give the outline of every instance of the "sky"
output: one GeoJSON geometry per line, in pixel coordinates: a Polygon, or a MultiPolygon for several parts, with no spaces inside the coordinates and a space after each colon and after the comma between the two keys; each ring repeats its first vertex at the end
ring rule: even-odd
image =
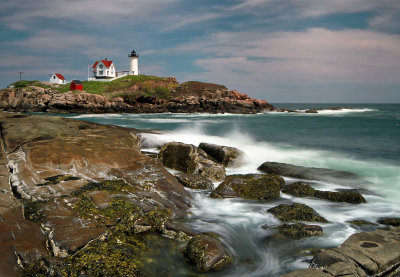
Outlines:
{"type": "Polygon", "coordinates": [[[141,74],[176,77],[179,82],[193,80],[217,83],[272,103],[400,103],[400,0],[142,0],[1,0],[0,5],[0,88],[20,79],[18,72],[23,71],[22,78],[28,80],[48,80],[48,74],[61,73],[69,80],[87,78],[88,65],[100,59],[107,58],[114,61],[118,71],[129,69],[129,53],[134,49],[139,55],[139,70],[141,74]]]}

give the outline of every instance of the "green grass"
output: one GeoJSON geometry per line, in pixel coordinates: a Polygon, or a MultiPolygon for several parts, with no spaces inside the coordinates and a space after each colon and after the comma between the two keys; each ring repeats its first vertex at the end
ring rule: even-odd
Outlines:
{"type": "Polygon", "coordinates": [[[32,81],[24,80],[20,80],[22,81],[18,81],[11,84],[16,88],[23,88],[28,86],[33,85],[37,82],[39,81],[32,81]]]}
{"type": "MultiPolygon", "coordinates": [[[[141,75],[136,75],[134,76],[128,76],[109,82],[87,81],[82,81],[83,86],[83,90],[89,93],[96,94],[101,94],[120,91],[126,91],[136,83],[152,80],[165,80],[166,78],[159,77],[155,76],[141,75]]],[[[56,89],[61,93],[69,92],[70,84],[66,84],[65,85],[61,85],[56,89]]]]}

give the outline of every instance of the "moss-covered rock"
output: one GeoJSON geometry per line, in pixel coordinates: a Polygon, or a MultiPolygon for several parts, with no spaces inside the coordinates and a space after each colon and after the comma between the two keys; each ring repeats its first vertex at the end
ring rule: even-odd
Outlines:
{"type": "Polygon", "coordinates": [[[73,256],[64,260],[64,263],[53,267],[52,270],[55,273],[51,276],[140,276],[140,268],[143,264],[140,258],[146,250],[146,245],[141,241],[140,237],[130,236],[125,236],[119,233],[110,236],[103,240],[97,240],[92,242],[73,256]]]}
{"type": "Polygon", "coordinates": [[[189,188],[196,189],[212,189],[214,188],[213,183],[212,181],[200,175],[182,173],[175,175],[175,176],[182,185],[189,188]]]}
{"type": "Polygon", "coordinates": [[[360,219],[355,219],[357,220],[353,220],[349,221],[349,223],[355,226],[361,227],[366,226],[374,226],[378,225],[376,224],[375,223],[360,219]]]}
{"type": "Polygon", "coordinates": [[[380,218],[378,219],[378,223],[385,225],[396,227],[399,227],[400,225],[400,218],[392,217],[383,217],[385,218],[380,218]]]}
{"type": "Polygon", "coordinates": [[[295,223],[297,224],[284,224],[276,228],[280,233],[285,235],[286,236],[294,239],[298,239],[306,237],[316,236],[324,234],[323,233],[323,228],[317,225],[310,225],[299,223],[295,223]]]}
{"type": "Polygon", "coordinates": [[[295,196],[300,197],[314,197],[327,200],[336,202],[359,203],[365,203],[366,201],[364,197],[358,192],[352,191],[341,191],[337,192],[331,191],[325,191],[317,190],[313,188],[307,183],[299,181],[301,182],[296,182],[288,185],[283,188],[282,192],[295,196]]]}
{"type": "Polygon", "coordinates": [[[24,218],[25,218],[38,224],[40,224],[43,220],[45,216],[42,210],[42,206],[48,201],[24,201],[23,204],[23,208],[24,218]]]}
{"type": "Polygon", "coordinates": [[[199,148],[193,145],[175,142],[171,142],[163,145],[159,153],[158,157],[162,162],[164,166],[186,173],[193,174],[199,174],[211,180],[216,181],[222,181],[225,177],[225,168],[217,164],[208,158],[205,152],[199,148]]]}
{"type": "Polygon", "coordinates": [[[328,221],[317,213],[314,209],[304,204],[295,203],[291,205],[282,204],[278,206],[268,209],[267,211],[272,214],[280,220],[285,222],[292,221],[297,221],[320,222],[327,223],[328,221]]]}
{"type": "Polygon", "coordinates": [[[212,192],[210,196],[214,198],[234,198],[238,197],[246,199],[259,200],[266,200],[275,199],[279,198],[280,194],[280,189],[284,182],[283,178],[276,175],[260,174],[247,174],[245,175],[233,175],[229,176],[212,192]]]}
{"type": "Polygon", "coordinates": [[[226,248],[221,242],[218,237],[209,233],[204,233],[195,236],[189,241],[183,251],[184,256],[188,259],[188,261],[195,265],[197,271],[202,272],[206,272],[220,270],[227,266],[232,260],[232,258],[230,254],[226,248]]]}

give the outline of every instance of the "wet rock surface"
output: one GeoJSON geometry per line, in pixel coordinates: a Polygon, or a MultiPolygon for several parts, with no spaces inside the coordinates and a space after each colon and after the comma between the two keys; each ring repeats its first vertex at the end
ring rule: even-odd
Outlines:
{"type": "Polygon", "coordinates": [[[174,176],[177,178],[177,179],[183,186],[194,189],[213,189],[214,187],[213,182],[210,180],[200,175],[181,173],[174,176]]]}
{"type": "Polygon", "coordinates": [[[0,169],[2,173],[0,177],[0,246],[3,257],[0,263],[0,272],[9,276],[18,276],[22,271],[31,276],[36,276],[40,273],[51,276],[55,273],[67,276],[85,275],[89,272],[97,276],[112,276],[117,272],[132,276],[140,275],[141,261],[149,249],[140,238],[144,232],[154,232],[156,238],[162,234],[169,237],[183,237],[183,232],[165,228],[165,221],[184,217],[190,201],[190,196],[176,179],[162,167],[161,163],[140,153],[140,139],[132,130],[113,126],[105,126],[97,124],[54,117],[12,114],[0,114],[1,134],[0,169]]]}
{"type": "Polygon", "coordinates": [[[400,264],[400,228],[395,228],[390,230],[378,230],[371,232],[358,233],[351,236],[342,244],[338,247],[333,249],[323,251],[315,256],[310,266],[313,269],[299,270],[281,276],[289,277],[296,276],[395,276],[400,264]]]}
{"type": "Polygon", "coordinates": [[[282,204],[272,208],[268,209],[267,211],[272,214],[280,220],[284,222],[293,221],[299,221],[318,222],[327,223],[328,221],[320,215],[313,209],[304,204],[297,203],[290,205],[282,204]]]}
{"type": "Polygon", "coordinates": [[[214,144],[206,143],[200,143],[199,148],[203,149],[206,153],[215,159],[219,163],[220,163],[226,167],[237,166],[239,166],[242,162],[243,156],[244,158],[244,153],[238,149],[233,147],[223,146],[214,144]]]}
{"type": "Polygon", "coordinates": [[[282,192],[295,196],[300,197],[314,197],[327,200],[336,202],[359,203],[366,203],[365,199],[360,193],[352,191],[340,191],[338,192],[317,190],[311,187],[308,183],[302,182],[296,182],[285,186],[282,190],[282,192]]]}
{"type": "Polygon", "coordinates": [[[283,176],[309,180],[328,181],[336,181],[346,179],[346,182],[357,181],[361,180],[359,176],[353,173],[345,171],[340,171],[329,169],[298,166],[289,164],[274,162],[265,162],[257,169],[263,172],[270,174],[277,174],[283,176]]]}
{"type": "Polygon", "coordinates": [[[215,234],[205,233],[195,236],[189,241],[183,251],[184,256],[192,263],[195,265],[197,271],[202,272],[206,272],[220,270],[227,266],[232,261],[232,257],[226,248],[221,242],[215,234]]]}
{"type": "Polygon", "coordinates": [[[198,174],[204,177],[214,181],[222,181],[225,177],[225,169],[223,166],[219,165],[208,158],[206,153],[201,149],[193,145],[175,142],[165,143],[161,149],[158,156],[160,160],[163,164],[166,167],[178,170],[184,173],[194,174],[198,174]]]}
{"type": "Polygon", "coordinates": [[[244,175],[230,175],[212,192],[210,196],[214,198],[241,198],[255,200],[268,200],[275,199],[279,198],[280,194],[280,189],[283,185],[284,181],[282,177],[276,175],[262,174],[246,174],[244,175]]]}

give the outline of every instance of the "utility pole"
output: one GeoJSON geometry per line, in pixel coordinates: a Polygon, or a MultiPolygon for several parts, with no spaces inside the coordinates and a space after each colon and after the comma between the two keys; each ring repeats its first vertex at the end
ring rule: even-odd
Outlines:
{"type": "Polygon", "coordinates": [[[21,82],[22,78],[21,80],[22,73],[25,73],[23,72],[18,72],[19,74],[19,78],[21,82]]]}

